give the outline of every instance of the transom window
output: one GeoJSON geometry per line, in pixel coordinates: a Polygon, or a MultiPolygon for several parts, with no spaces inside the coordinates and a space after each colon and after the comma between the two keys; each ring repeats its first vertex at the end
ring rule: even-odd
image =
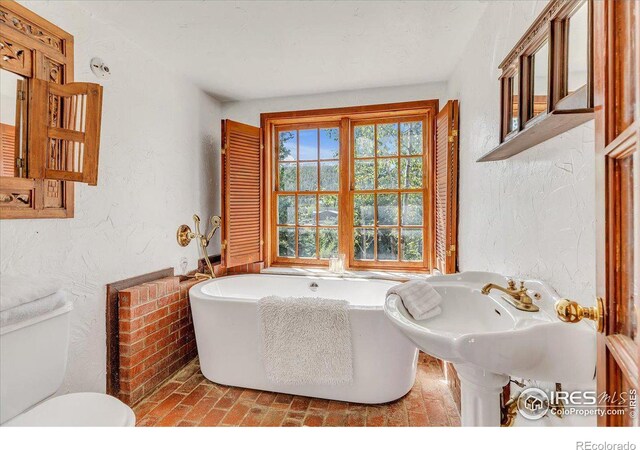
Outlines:
{"type": "Polygon", "coordinates": [[[430,268],[430,214],[426,214],[431,204],[428,190],[432,136],[431,111],[415,111],[394,115],[385,112],[377,115],[332,116],[326,120],[305,121],[274,125],[270,132],[272,153],[271,238],[271,257],[274,264],[326,265],[331,256],[345,254],[349,267],[419,269],[430,268]]]}

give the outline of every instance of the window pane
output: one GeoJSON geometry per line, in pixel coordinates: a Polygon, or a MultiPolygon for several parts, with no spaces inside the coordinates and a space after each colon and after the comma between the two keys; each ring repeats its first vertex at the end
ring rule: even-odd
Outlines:
{"type": "Polygon", "coordinates": [[[388,156],[397,155],[398,151],[398,126],[397,122],[392,124],[381,124],[377,126],[377,156],[388,156]]]}
{"type": "Polygon", "coordinates": [[[354,260],[374,260],[374,229],[359,228],[354,229],[354,260]]]}
{"type": "Polygon", "coordinates": [[[338,253],[338,230],[335,228],[320,228],[319,230],[320,258],[328,258],[338,253]]]}
{"type": "Polygon", "coordinates": [[[398,230],[394,228],[395,229],[377,229],[377,260],[398,260],[398,230]]]}
{"type": "Polygon", "coordinates": [[[329,161],[325,162],[320,162],[320,190],[325,191],[338,191],[339,187],[339,183],[338,179],[339,175],[339,161],[329,161]]]}
{"type": "Polygon", "coordinates": [[[377,189],[398,189],[398,162],[396,158],[386,159],[378,159],[377,164],[377,189]]]}
{"type": "Polygon", "coordinates": [[[402,225],[416,225],[418,226],[423,224],[423,199],[421,193],[413,193],[409,194],[402,194],[402,206],[401,215],[402,225]]]}
{"type": "Polygon", "coordinates": [[[338,199],[337,195],[319,195],[319,216],[318,220],[320,225],[338,225],[338,199]]]}
{"type": "Polygon", "coordinates": [[[534,97],[532,101],[531,118],[547,111],[548,82],[548,60],[549,56],[548,47],[548,43],[544,43],[536,52],[532,57],[533,71],[533,91],[534,97]]]}
{"type": "Polygon", "coordinates": [[[298,228],[298,257],[303,258],[316,258],[316,228],[298,228]]]}
{"type": "Polygon", "coordinates": [[[295,228],[286,227],[278,227],[278,256],[287,257],[295,257],[295,228]]]}
{"type": "Polygon", "coordinates": [[[318,129],[306,129],[299,131],[299,160],[318,160],[318,129]]]}
{"type": "Polygon", "coordinates": [[[423,153],[423,138],[422,121],[416,122],[400,123],[401,141],[401,155],[417,155],[423,153]]]}
{"type": "Polygon", "coordinates": [[[377,225],[398,225],[398,194],[378,194],[377,199],[377,225]]]}
{"type": "Polygon", "coordinates": [[[411,158],[401,158],[401,185],[403,189],[422,188],[423,168],[423,161],[422,157],[413,157],[411,158]]]}
{"type": "Polygon", "coordinates": [[[318,178],[317,167],[318,167],[316,162],[308,162],[299,164],[300,178],[300,191],[316,191],[318,188],[318,178]]]}
{"type": "Polygon", "coordinates": [[[326,128],[324,129],[320,129],[320,159],[337,159],[339,156],[339,128],[326,128]]]}
{"type": "Polygon", "coordinates": [[[279,195],[278,198],[278,224],[288,224],[295,225],[295,195],[279,195]]]}
{"type": "Polygon", "coordinates": [[[568,93],[572,93],[587,83],[588,57],[588,3],[586,2],[569,18],[568,57],[568,74],[567,72],[568,81],[567,85],[568,89],[568,93]]]}
{"type": "Polygon", "coordinates": [[[519,77],[517,72],[513,77],[509,79],[511,84],[511,103],[510,101],[511,109],[511,113],[509,122],[508,127],[509,132],[513,131],[518,129],[519,123],[519,77]]]}
{"type": "Polygon", "coordinates": [[[374,160],[356,160],[354,164],[355,166],[355,190],[369,190],[374,189],[374,182],[375,178],[374,173],[374,166],[375,168],[374,160]]]}
{"type": "Polygon", "coordinates": [[[279,189],[282,191],[297,191],[297,167],[296,163],[280,163],[279,178],[279,189]]]}
{"type": "Polygon", "coordinates": [[[421,229],[401,229],[402,237],[401,241],[402,247],[402,261],[421,261],[422,257],[423,241],[421,229]]]}
{"type": "Polygon", "coordinates": [[[374,194],[354,194],[354,206],[353,210],[354,218],[354,225],[359,226],[374,225],[374,194]]]}
{"type": "Polygon", "coordinates": [[[279,133],[279,160],[283,160],[292,161],[297,159],[296,147],[297,145],[297,131],[286,131],[279,133]]]}
{"type": "Polygon", "coordinates": [[[298,195],[298,225],[316,225],[316,195],[298,195]]]}
{"type": "Polygon", "coordinates": [[[364,126],[354,126],[355,154],[355,158],[370,157],[374,156],[374,151],[375,147],[374,142],[374,125],[368,125],[364,126]]]}

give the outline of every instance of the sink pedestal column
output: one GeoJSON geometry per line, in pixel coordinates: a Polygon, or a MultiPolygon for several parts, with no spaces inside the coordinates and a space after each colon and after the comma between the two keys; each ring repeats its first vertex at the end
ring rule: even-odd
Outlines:
{"type": "Polygon", "coordinates": [[[461,386],[461,426],[500,426],[501,420],[501,414],[500,395],[504,386],[509,382],[509,377],[504,375],[495,374],[484,370],[472,365],[466,364],[454,364],[460,380],[461,386]]]}

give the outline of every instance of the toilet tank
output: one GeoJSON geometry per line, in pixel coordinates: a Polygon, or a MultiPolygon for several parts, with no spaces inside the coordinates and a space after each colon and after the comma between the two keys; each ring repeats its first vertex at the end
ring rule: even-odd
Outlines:
{"type": "Polygon", "coordinates": [[[3,423],[23,412],[55,393],[62,383],[66,369],[69,342],[71,302],[67,301],[54,310],[27,320],[0,328],[0,423],[3,423]]]}

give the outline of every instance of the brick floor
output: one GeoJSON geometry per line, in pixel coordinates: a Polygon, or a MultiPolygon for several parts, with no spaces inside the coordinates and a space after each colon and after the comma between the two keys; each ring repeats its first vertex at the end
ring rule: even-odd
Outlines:
{"type": "Polygon", "coordinates": [[[409,393],[397,401],[381,405],[366,405],[260,391],[219,385],[204,378],[200,371],[198,359],[194,359],[182,370],[137,404],[134,408],[139,426],[294,426],[460,426],[460,420],[457,410],[446,383],[441,367],[435,359],[421,353],[415,385],[409,393]]]}

